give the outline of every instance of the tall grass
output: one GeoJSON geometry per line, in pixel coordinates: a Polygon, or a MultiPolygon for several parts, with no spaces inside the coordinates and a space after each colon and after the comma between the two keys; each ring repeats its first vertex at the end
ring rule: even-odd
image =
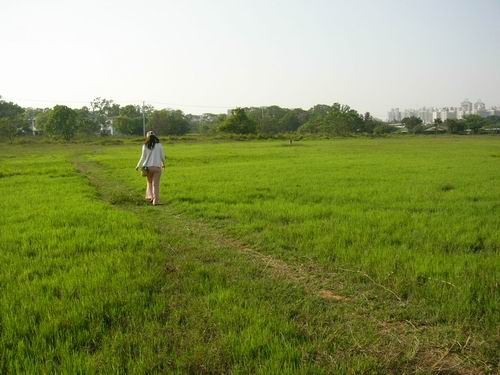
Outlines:
{"type": "Polygon", "coordinates": [[[95,191],[83,180],[66,158],[66,152],[26,155],[17,148],[11,155],[2,152],[0,186],[0,373],[45,373],[62,372],[71,373],[95,371],[99,357],[98,353],[116,357],[113,348],[119,341],[127,342],[148,328],[145,324],[145,312],[161,308],[161,301],[152,301],[151,297],[158,288],[158,260],[164,258],[158,247],[158,238],[133,215],[121,212],[95,199],[95,191]]]}
{"type": "Polygon", "coordinates": [[[284,141],[268,141],[198,144],[165,143],[169,163],[162,180],[162,207],[146,207],[141,203],[145,181],[133,169],[139,156],[140,144],[41,144],[26,148],[22,145],[0,146],[0,373],[376,373],[432,372],[439,368],[495,371],[498,312],[500,173],[500,141],[495,137],[308,140],[289,145],[284,141]],[[309,270],[323,279],[316,289],[276,271],[268,264],[243,255],[228,242],[217,240],[221,233],[292,265],[306,264],[309,270]],[[319,287],[347,296],[343,303],[316,295],[319,287]],[[90,182],[74,168],[74,159],[81,161],[90,182]]]}
{"type": "MultiPolygon", "coordinates": [[[[168,167],[162,183],[164,201],[195,217],[207,220],[267,253],[290,259],[310,259],[328,269],[350,267],[365,272],[409,303],[409,314],[428,322],[438,321],[465,322],[486,332],[494,332],[498,322],[500,226],[500,161],[495,156],[500,151],[500,139],[493,137],[437,137],[433,138],[361,139],[341,139],[329,141],[303,141],[291,146],[279,141],[190,145],[177,144],[167,145],[168,167]]],[[[139,150],[119,147],[94,157],[107,166],[116,178],[139,189],[143,181],[135,177],[132,169],[139,150]]]]}

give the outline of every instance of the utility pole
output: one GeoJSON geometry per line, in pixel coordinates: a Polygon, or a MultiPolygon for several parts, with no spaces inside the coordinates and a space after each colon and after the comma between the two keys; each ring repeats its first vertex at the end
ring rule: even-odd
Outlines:
{"type": "Polygon", "coordinates": [[[261,130],[262,132],[264,121],[264,107],[261,107],[261,130]]]}
{"type": "Polygon", "coordinates": [[[143,101],[142,105],[142,109],[143,125],[143,133],[144,137],[146,136],[146,132],[145,117],[145,102],[143,101]]]}

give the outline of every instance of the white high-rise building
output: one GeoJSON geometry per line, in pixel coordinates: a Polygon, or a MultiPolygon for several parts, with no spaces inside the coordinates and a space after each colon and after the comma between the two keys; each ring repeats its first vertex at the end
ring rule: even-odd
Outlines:
{"type": "Polygon", "coordinates": [[[432,114],[432,122],[434,122],[438,119],[441,119],[442,111],[438,110],[434,110],[432,114]]]}
{"type": "Polygon", "coordinates": [[[417,117],[418,117],[422,120],[424,124],[428,124],[433,122],[432,117],[433,108],[429,108],[423,107],[417,111],[417,117]]]}
{"type": "Polygon", "coordinates": [[[486,108],[485,104],[480,100],[478,100],[474,105],[474,111],[476,112],[485,110],[486,108]]]}
{"type": "Polygon", "coordinates": [[[389,111],[388,114],[388,122],[394,123],[395,122],[401,122],[402,118],[401,112],[400,112],[399,108],[394,108],[389,111]]]}
{"type": "Polygon", "coordinates": [[[447,120],[456,119],[457,119],[457,109],[455,108],[445,108],[441,110],[441,114],[440,118],[443,122],[447,120]]]}
{"type": "Polygon", "coordinates": [[[393,108],[388,114],[388,118],[389,122],[400,122],[403,118],[413,116],[419,117],[423,122],[425,124],[431,124],[437,119],[441,119],[443,122],[447,120],[456,119],[460,120],[469,115],[476,114],[482,117],[495,116],[500,116],[500,107],[492,107],[488,110],[485,105],[481,100],[477,100],[474,104],[467,99],[465,99],[460,105],[460,107],[428,108],[424,107],[417,110],[411,109],[406,109],[402,114],[399,110],[399,108],[393,108]]]}
{"type": "Polygon", "coordinates": [[[472,102],[471,102],[467,99],[465,99],[461,104],[461,108],[463,112],[470,113],[472,112],[473,106],[472,102]]]}

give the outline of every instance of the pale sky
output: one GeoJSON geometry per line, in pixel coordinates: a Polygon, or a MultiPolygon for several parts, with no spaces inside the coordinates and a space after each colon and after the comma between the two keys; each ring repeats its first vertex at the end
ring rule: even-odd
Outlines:
{"type": "Polygon", "coordinates": [[[147,0],[143,1],[117,0],[0,0],[0,96],[25,106],[48,107],[58,103],[80,108],[98,95],[122,104],[147,102],[157,107],[179,108],[189,113],[224,112],[229,107],[274,105],[308,108],[316,104],[344,103],[361,112],[369,111],[384,120],[390,107],[456,106],[465,98],[483,100],[487,106],[500,105],[500,0],[242,0],[147,0]]]}

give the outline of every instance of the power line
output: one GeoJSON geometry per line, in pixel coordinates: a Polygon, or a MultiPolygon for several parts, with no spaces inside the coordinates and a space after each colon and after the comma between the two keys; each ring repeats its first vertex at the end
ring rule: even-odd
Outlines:
{"type": "MultiPolygon", "coordinates": [[[[235,105],[222,105],[200,104],[171,103],[158,100],[127,100],[111,99],[114,103],[121,104],[134,104],[140,105],[141,101],[150,104],[167,106],[168,107],[175,107],[198,108],[212,108],[225,109],[239,107],[235,105]]],[[[45,103],[61,103],[84,104],[89,104],[92,102],[89,100],[77,100],[55,99],[35,99],[29,98],[7,97],[2,97],[3,101],[4,100],[15,102],[22,102],[45,103]]]]}

